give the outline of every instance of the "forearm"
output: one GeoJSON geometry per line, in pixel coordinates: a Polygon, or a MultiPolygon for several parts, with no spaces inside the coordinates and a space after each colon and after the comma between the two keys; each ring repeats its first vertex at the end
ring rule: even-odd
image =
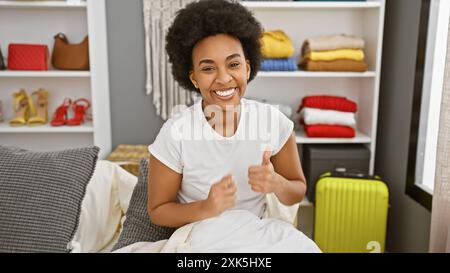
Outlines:
{"type": "Polygon", "coordinates": [[[202,200],[185,204],[181,204],[176,202],[172,202],[163,204],[148,212],[150,216],[152,222],[157,225],[161,226],[172,227],[177,228],[187,224],[215,216],[207,210],[207,209],[204,203],[206,201],[202,200]]]}
{"type": "Polygon", "coordinates": [[[279,182],[278,184],[280,185],[274,193],[279,198],[280,202],[288,206],[298,203],[302,201],[305,195],[306,191],[306,183],[301,180],[289,180],[283,177],[282,175],[276,174],[276,178],[279,182]]]}

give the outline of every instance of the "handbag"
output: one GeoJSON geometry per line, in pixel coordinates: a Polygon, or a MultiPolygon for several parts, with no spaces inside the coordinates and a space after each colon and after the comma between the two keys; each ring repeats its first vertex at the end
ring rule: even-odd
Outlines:
{"type": "Polygon", "coordinates": [[[48,70],[48,57],[49,57],[47,45],[37,44],[9,44],[8,49],[8,70],[40,70],[44,71],[48,70]]]}
{"type": "Polygon", "coordinates": [[[82,42],[78,44],[70,44],[66,36],[62,33],[58,33],[58,34],[54,36],[54,44],[52,56],[52,63],[53,67],[63,70],[89,70],[89,51],[88,36],[86,36],[82,42]]]}
{"type": "Polygon", "coordinates": [[[0,47],[0,70],[2,70],[6,69],[6,68],[3,57],[2,52],[0,47]]]}

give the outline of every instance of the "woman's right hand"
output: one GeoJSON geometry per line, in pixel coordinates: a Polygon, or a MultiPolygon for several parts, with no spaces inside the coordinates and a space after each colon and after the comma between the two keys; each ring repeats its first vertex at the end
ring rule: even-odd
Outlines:
{"type": "Polygon", "coordinates": [[[215,216],[220,214],[226,210],[233,207],[235,203],[236,192],[237,190],[235,183],[232,178],[231,173],[220,180],[220,181],[212,185],[209,192],[208,197],[205,201],[206,209],[208,210],[215,216]]]}

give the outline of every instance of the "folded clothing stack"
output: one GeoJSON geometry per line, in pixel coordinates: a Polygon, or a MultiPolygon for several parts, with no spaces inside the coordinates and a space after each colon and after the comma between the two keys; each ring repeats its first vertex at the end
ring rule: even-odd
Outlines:
{"type": "Polygon", "coordinates": [[[364,72],[368,70],[365,60],[364,50],[365,44],[364,40],[358,37],[341,34],[341,35],[318,36],[306,39],[302,46],[302,53],[299,65],[302,69],[309,71],[335,71],[358,72],[364,72]]]}
{"type": "Polygon", "coordinates": [[[302,102],[297,111],[300,115],[300,123],[304,125],[304,129],[308,137],[342,138],[353,138],[356,134],[355,130],[356,122],[355,114],[357,110],[357,104],[354,102],[344,97],[322,95],[324,96],[308,96],[303,98],[302,102]]]}
{"type": "Polygon", "coordinates": [[[262,60],[260,70],[263,71],[296,71],[297,69],[297,65],[294,59],[292,58],[276,58],[272,59],[264,59],[262,60]]]}
{"type": "Polygon", "coordinates": [[[294,54],[294,48],[291,40],[283,31],[279,30],[274,30],[276,31],[264,32],[261,37],[261,52],[263,57],[260,70],[263,71],[297,71],[297,66],[296,61],[292,57],[294,54]]]}

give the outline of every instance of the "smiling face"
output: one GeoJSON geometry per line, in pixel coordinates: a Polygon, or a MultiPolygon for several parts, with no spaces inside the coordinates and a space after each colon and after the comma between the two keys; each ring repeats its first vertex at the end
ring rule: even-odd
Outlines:
{"type": "Polygon", "coordinates": [[[196,88],[199,89],[203,99],[204,107],[211,105],[216,105],[225,110],[227,105],[234,106],[240,104],[240,99],[244,96],[250,74],[250,68],[249,61],[245,59],[243,48],[239,40],[231,36],[224,34],[218,34],[203,39],[194,46],[192,53],[193,69],[190,73],[189,77],[196,88]]]}

